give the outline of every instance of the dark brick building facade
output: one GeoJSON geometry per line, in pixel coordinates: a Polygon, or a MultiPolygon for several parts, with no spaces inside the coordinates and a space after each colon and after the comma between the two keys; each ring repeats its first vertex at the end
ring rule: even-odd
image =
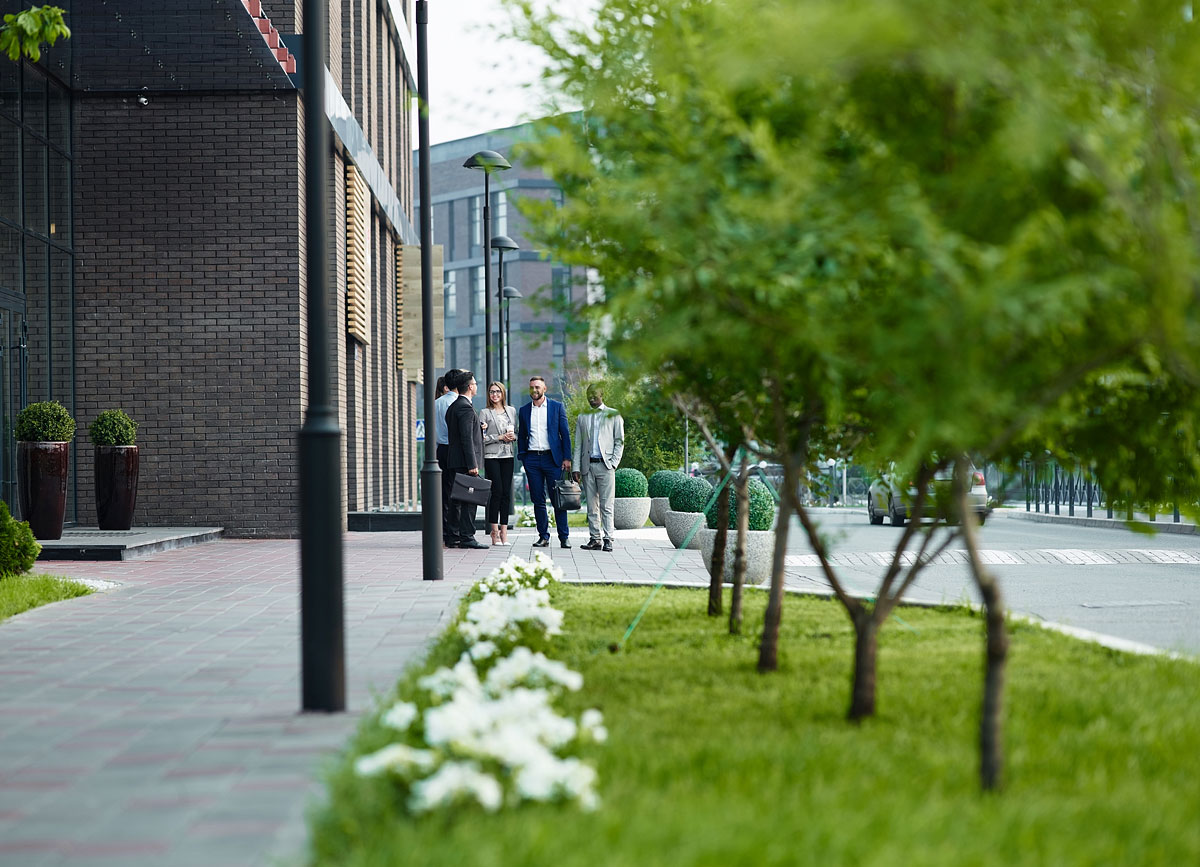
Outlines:
{"type": "MultiPolygon", "coordinates": [[[[0,211],[0,341],[6,316],[22,316],[30,337],[24,401],[54,398],[71,408],[78,422],[68,520],[83,526],[95,523],[87,425],[102,409],[121,407],[138,422],[142,460],[137,525],[221,525],[233,536],[289,536],[297,533],[297,435],[307,403],[303,113],[296,58],[301,0],[164,0],[124,3],[114,24],[112,4],[66,2],[73,37],[44,55],[41,64],[11,64],[0,79],[0,157],[24,168],[20,178],[0,174],[0,185],[17,184],[19,208],[0,211]],[[55,239],[34,200],[52,200],[47,180],[55,158],[67,162],[70,228],[55,239]],[[56,138],[50,120],[58,100],[66,102],[70,133],[56,138]]],[[[398,248],[418,243],[413,229],[409,100],[413,68],[410,0],[335,0],[330,6],[327,82],[331,142],[330,286],[333,291],[335,395],[343,431],[346,509],[363,510],[415,501],[417,484],[414,426],[419,371],[402,369],[398,248]]],[[[5,391],[5,413],[23,401],[5,391]]],[[[22,5],[0,0],[5,13],[22,5]]]]}

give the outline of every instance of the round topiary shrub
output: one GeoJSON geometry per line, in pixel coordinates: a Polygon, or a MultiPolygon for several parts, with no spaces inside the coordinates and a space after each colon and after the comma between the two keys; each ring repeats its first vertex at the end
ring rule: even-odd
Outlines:
{"type": "Polygon", "coordinates": [[[7,504],[0,500],[0,578],[27,572],[35,562],[41,550],[41,545],[36,541],[27,521],[16,521],[11,515],[7,504]]]}
{"type": "Polygon", "coordinates": [[[713,486],[706,479],[688,476],[669,494],[671,510],[677,512],[702,512],[712,494],[713,486]]]}
{"type": "Polygon", "coordinates": [[[15,435],[18,442],[66,442],[72,440],[75,434],[76,424],[67,409],[56,401],[43,401],[29,404],[18,413],[15,426],[15,435]]]}
{"type": "Polygon", "coordinates": [[[615,474],[615,498],[643,498],[647,496],[648,484],[647,480],[643,473],[633,468],[618,468],[615,474]]]}
{"type": "MultiPolygon", "coordinates": [[[[751,478],[748,484],[749,530],[771,530],[776,510],[774,499],[766,485],[759,479],[751,478]]],[[[736,493],[731,482],[727,489],[727,495],[729,499],[729,529],[736,529],[736,493]]],[[[707,524],[710,529],[717,529],[719,498],[706,510],[707,524]]]]}
{"type": "Polygon", "coordinates": [[[651,475],[648,482],[648,496],[655,498],[669,497],[671,493],[679,483],[688,477],[684,472],[670,470],[660,470],[651,475]]]}
{"type": "Polygon", "coordinates": [[[138,425],[126,413],[119,409],[104,410],[89,426],[89,434],[92,444],[99,446],[130,446],[135,444],[136,432],[138,425]]]}

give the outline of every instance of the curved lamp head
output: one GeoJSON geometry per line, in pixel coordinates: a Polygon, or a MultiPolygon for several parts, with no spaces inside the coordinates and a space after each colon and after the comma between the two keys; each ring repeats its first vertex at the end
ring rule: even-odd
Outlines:
{"type": "Polygon", "coordinates": [[[509,299],[513,300],[522,298],[523,296],[521,292],[516,287],[510,286],[505,286],[501,291],[504,299],[509,299]]]}
{"type": "Polygon", "coordinates": [[[483,170],[488,173],[510,169],[511,165],[504,156],[494,151],[488,150],[483,150],[474,154],[464,162],[463,166],[467,168],[483,170]]]}
{"type": "Polygon", "coordinates": [[[515,250],[519,249],[518,244],[509,237],[505,235],[498,235],[491,238],[490,245],[491,249],[508,250],[515,250]]]}

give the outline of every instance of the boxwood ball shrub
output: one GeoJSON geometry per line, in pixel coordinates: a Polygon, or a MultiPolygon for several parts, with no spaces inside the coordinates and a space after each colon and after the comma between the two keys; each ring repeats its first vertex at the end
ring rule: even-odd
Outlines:
{"type": "Polygon", "coordinates": [[[655,498],[669,497],[672,491],[688,476],[683,472],[670,470],[660,470],[651,475],[648,482],[648,496],[655,498]]]}
{"type": "MultiPolygon", "coordinates": [[[[759,479],[751,478],[748,485],[749,530],[771,530],[776,508],[774,499],[766,485],[759,479]]],[[[730,483],[727,495],[730,503],[728,527],[736,530],[736,492],[730,483]]],[[[710,529],[717,529],[719,498],[706,510],[707,524],[710,529]]]]}
{"type": "Polygon", "coordinates": [[[671,510],[678,512],[702,512],[712,494],[713,486],[706,479],[687,476],[669,495],[671,510]]]}
{"type": "Polygon", "coordinates": [[[135,444],[136,432],[138,425],[125,413],[120,409],[104,410],[89,426],[89,435],[93,445],[102,446],[130,446],[135,444]]]}
{"type": "Polygon", "coordinates": [[[0,579],[8,576],[21,574],[31,569],[42,547],[35,539],[27,521],[16,521],[11,515],[7,504],[0,500],[0,579]]]}
{"type": "Polygon", "coordinates": [[[72,440],[75,434],[76,424],[67,409],[56,401],[43,401],[29,404],[18,413],[15,426],[16,440],[24,442],[66,442],[72,440]]]}
{"type": "Polygon", "coordinates": [[[648,486],[647,479],[641,471],[633,468],[618,468],[615,474],[615,497],[620,498],[643,498],[647,496],[648,486]]]}

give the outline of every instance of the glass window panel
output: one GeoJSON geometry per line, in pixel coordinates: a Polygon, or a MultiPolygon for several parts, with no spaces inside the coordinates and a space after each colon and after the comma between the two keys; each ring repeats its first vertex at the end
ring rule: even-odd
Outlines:
{"type": "MultiPolygon", "coordinates": [[[[20,224],[21,220],[20,210],[19,157],[20,132],[16,124],[0,118],[0,218],[10,221],[15,224],[20,224]]],[[[0,57],[0,66],[8,63],[7,58],[0,57]]]]}
{"type": "Polygon", "coordinates": [[[73,324],[72,257],[69,253],[52,248],[50,252],[50,337],[51,397],[68,407],[73,406],[73,377],[72,328],[73,324]]]}
{"type": "Polygon", "coordinates": [[[484,269],[481,267],[476,267],[472,269],[472,304],[471,308],[472,314],[480,314],[484,312],[485,306],[485,299],[486,289],[484,275],[484,269]]]}
{"type": "Polygon", "coordinates": [[[474,196],[469,199],[470,241],[471,250],[469,255],[476,255],[482,248],[482,213],[481,209],[482,196],[474,196]]]}
{"type": "Polygon", "coordinates": [[[46,129],[46,80],[44,75],[31,66],[24,65],[23,108],[23,121],[26,127],[44,136],[46,129]]]}
{"type": "Polygon", "coordinates": [[[0,66],[0,114],[19,120],[20,118],[19,64],[8,62],[6,56],[0,66]]]}
{"type": "Polygon", "coordinates": [[[69,245],[71,241],[71,229],[70,162],[55,151],[49,150],[49,234],[52,239],[69,245]]]}
{"type": "Polygon", "coordinates": [[[51,143],[65,151],[70,152],[70,109],[69,94],[67,90],[51,80],[48,83],[48,136],[51,143]]]}
{"type": "Polygon", "coordinates": [[[508,220],[507,197],[506,192],[503,191],[493,194],[493,225],[494,223],[493,235],[508,235],[508,220]]]}
{"type": "Polygon", "coordinates": [[[16,291],[21,291],[20,265],[21,259],[21,233],[16,229],[0,224],[0,287],[16,291]]]}
{"type": "Polygon", "coordinates": [[[26,132],[23,159],[25,228],[43,235],[47,234],[47,217],[45,176],[47,147],[26,132]]]}
{"type": "Polygon", "coordinates": [[[444,277],[444,316],[447,321],[451,321],[457,316],[457,292],[458,292],[456,271],[446,271],[444,277]]]}

